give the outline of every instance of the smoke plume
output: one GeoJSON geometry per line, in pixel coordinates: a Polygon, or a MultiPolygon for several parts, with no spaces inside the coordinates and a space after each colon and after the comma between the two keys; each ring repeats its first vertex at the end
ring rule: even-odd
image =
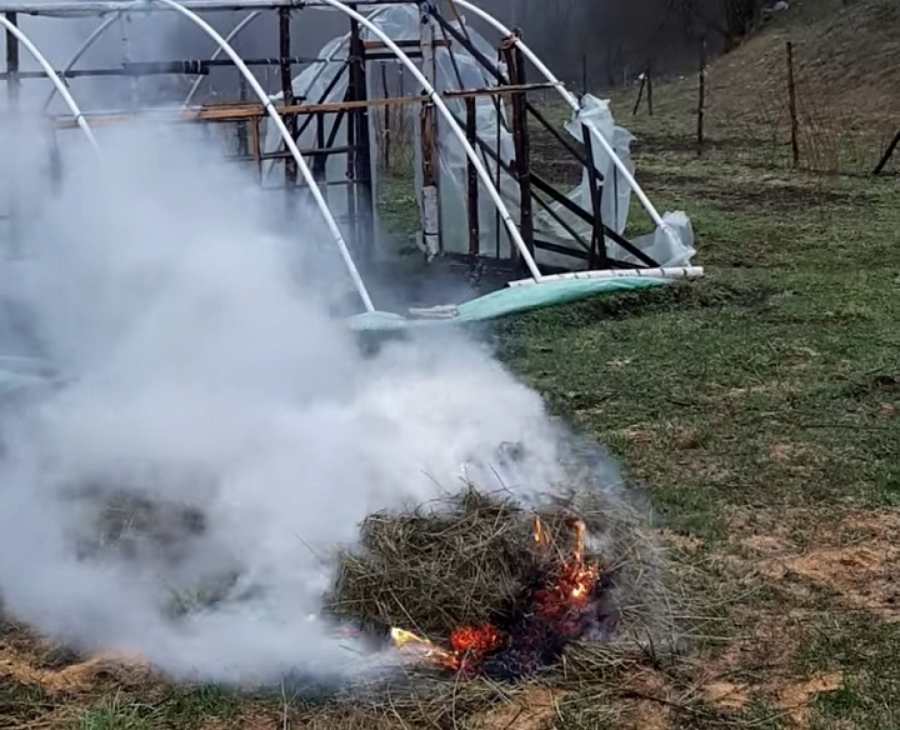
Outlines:
{"type": "Polygon", "coordinates": [[[508,375],[489,353],[456,333],[386,344],[375,357],[365,357],[343,323],[327,315],[328,300],[349,287],[315,211],[302,209],[299,225],[283,232],[267,221],[273,206],[242,172],[211,162],[216,155],[190,130],[133,129],[99,135],[105,154],[102,164],[72,153],[63,190],[40,201],[39,212],[20,233],[20,257],[3,263],[6,319],[0,339],[4,354],[41,362],[46,376],[6,395],[0,423],[0,593],[6,613],[85,649],[134,651],[176,675],[225,680],[265,680],[290,669],[350,672],[361,666],[357,651],[330,635],[317,615],[321,595],[333,577],[329,559],[338,544],[355,541],[358,523],[371,511],[420,502],[459,487],[464,476],[521,493],[547,488],[557,476],[554,433],[539,396],[508,375]],[[524,444],[526,457],[516,472],[498,455],[507,442],[524,444]],[[219,596],[181,612],[172,606],[205,591],[219,596]]]}

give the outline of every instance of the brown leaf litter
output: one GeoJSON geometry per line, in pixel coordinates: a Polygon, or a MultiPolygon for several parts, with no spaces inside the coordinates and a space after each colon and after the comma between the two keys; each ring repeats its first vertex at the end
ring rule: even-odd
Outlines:
{"type": "Polygon", "coordinates": [[[782,539],[769,535],[752,535],[739,542],[752,553],[752,561],[759,573],[770,580],[781,581],[789,577],[800,577],[814,584],[834,591],[846,607],[868,610],[883,620],[900,621],[900,512],[867,512],[847,514],[836,524],[822,525],[821,538],[811,542],[815,547],[802,551],[793,548],[782,539]]]}

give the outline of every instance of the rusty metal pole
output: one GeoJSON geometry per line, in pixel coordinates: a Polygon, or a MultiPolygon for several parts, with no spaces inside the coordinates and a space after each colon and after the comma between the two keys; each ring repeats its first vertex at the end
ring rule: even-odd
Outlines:
{"type": "MultiPolygon", "coordinates": [[[[593,140],[589,128],[583,124],[582,131],[588,162],[587,170],[594,219],[591,243],[588,262],[589,269],[593,269],[599,264],[600,268],[609,268],[609,264],[606,247],[606,237],[602,217],[602,204],[603,186],[606,181],[602,180],[600,175],[596,168],[593,150],[593,140]]],[[[618,196],[614,185],[613,195],[615,210],[618,211],[618,196]]],[[[613,172],[614,181],[616,176],[613,172]]]]}
{"type": "MultiPolygon", "coordinates": [[[[246,120],[238,124],[237,131],[238,154],[243,157],[248,157],[250,154],[249,129],[250,125],[246,120]]],[[[238,73],[238,79],[239,101],[246,102],[248,98],[248,87],[246,79],[241,73],[238,73]]]]}
{"type": "MultiPolygon", "coordinates": [[[[291,17],[289,8],[279,8],[279,63],[284,106],[293,106],[295,102],[292,83],[291,48],[291,31],[290,27],[291,17]]],[[[296,186],[298,170],[295,162],[289,155],[285,162],[285,183],[290,188],[296,186]]],[[[296,139],[297,133],[297,120],[295,115],[287,115],[284,120],[286,126],[292,138],[296,139]]],[[[291,197],[291,191],[287,194],[291,197]]]]}
{"type": "MultiPolygon", "coordinates": [[[[383,154],[383,170],[384,174],[389,174],[391,166],[392,119],[391,106],[386,106],[384,110],[384,132],[382,140],[383,154]]],[[[389,88],[387,76],[387,63],[381,62],[381,76],[383,95],[385,99],[389,98],[389,88]]],[[[402,108],[397,115],[402,115],[402,108]]]]}
{"type": "MultiPolygon", "coordinates": [[[[469,158],[467,170],[468,217],[469,239],[469,254],[471,258],[470,264],[474,267],[480,252],[479,190],[479,179],[473,161],[469,158]]],[[[465,99],[467,113],[466,118],[466,134],[469,141],[475,146],[478,142],[477,131],[477,123],[476,100],[473,96],[465,99]]]]}
{"type": "Polygon", "coordinates": [[[787,55],[789,104],[791,128],[791,144],[793,164],[795,168],[799,166],[799,127],[794,68],[793,45],[789,40],[786,45],[787,55]]]}
{"type": "MultiPolygon", "coordinates": [[[[364,103],[350,113],[349,124],[352,128],[354,142],[350,154],[352,170],[353,189],[351,193],[354,200],[356,219],[353,223],[355,232],[355,242],[358,254],[362,260],[371,259],[374,245],[374,208],[369,121],[369,106],[364,103]]],[[[356,20],[351,19],[350,52],[351,61],[349,69],[350,82],[349,86],[351,101],[365,102],[368,98],[366,63],[366,50],[359,24],[356,20]]],[[[349,4],[350,9],[356,10],[356,4],[349,4]]]]}
{"type": "MultiPolygon", "coordinates": [[[[7,30],[6,35],[6,68],[8,76],[7,79],[7,91],[10,108],[13,109],[18,105],[20,82],[18,75],[19,69],[19,43],[17,37],[7,30]]],[[[8,12],[4,15],[10,23],[17,26],[17,14],[13,12],[8,12]]]]}
{"type": "MultiPolygon", "coordinates": [[[[521,234],[529,251],[534,255],[534,228],[531,185],[530,150],[530,140],[528,128],[527,99],[526,91],[518,91],[511,94],[512,120],[512,128],[516,158],[514,168],[520,192],[520,217],[519,226],[521,234]]],[[[527,82],[526,78],[524,56],[511,38],[505,40],[502,47],[507,65],[510,84],[517,86],[525,86],[527,82]]]]}
{"type": "MultiPolygon", "coordinates": [[[[14,136],[18,131],[17,125],[20,85],[20,80],[18,76],[20,66],[19,61],[19,42],[16,36],[7,30],[6,39],[7,95],[9,112],[12,119],[13,128],[12,132],[14,136]]],[[[8,218],[8,225],[10,245],[10,253],[16,255],[18,251],[18,201],[15,184],[10,183],[8,218]]],[[[17,25],[17,14],[13,12],[7,12],[4,17],[13,25],[17,25]]]]}
{"type": "MultiPolygon", "coordinates": [[[[422,221],[423,235],[427,259],[431,260],[442,252],[442,245],[440,229],[439,164],[436,112],[433,102],[429,99],[424,99],[422,103],[420,125],[422,164],[422,221]]],[[[436,70],[434,44],[434,25],[429,15],[423,13],[420,28],[420,43],[422,58],[422,71],[427,81],[433,85],[436,77],[436,70]]]]}
{"type": "Polygon", "coordinates": [[[324,194],[327,194],[327,186],[324,185],[326,178],[326,172],[327,156],[324,152],[326,145],[325,125],[326,121],[324,112],[317,112],[315,115],[316,133],[316,148],[317,152],[314,156],[312,170],[314,178],[321,186],[324,194]]]}

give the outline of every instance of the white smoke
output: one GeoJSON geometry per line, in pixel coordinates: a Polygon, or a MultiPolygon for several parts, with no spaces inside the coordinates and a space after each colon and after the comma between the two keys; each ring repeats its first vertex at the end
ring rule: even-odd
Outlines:
{"type": "Polygon", "coordinates": [[[303,289],[293,275],[301,249],[320,262],[330,243],[315,211],[304,211],[298,229],[279,235],[259,219],[264,206],[252,180],[231,168],[209,165],[208,150],[189,132],[137,130],[101,136],[105,164],[76,161],[59,198],[43,200],[40,215],[24,232],[22,260],[4,264],[4,290],[17,312],[30,312],[31,326],[0,332],[0,350],[37,353],[55,368],[53,383],[7,402],[0,422],[4,453],[0,476],[0,598],[6,611],[42,631],[92,649],[134,650],[171,673],[221,680],[265,680],[289,669],[348,672],[360,667],[359,655],[311,619],[333,575],[327,558],[339,543],[353,542],[365,514],[458,489],[466,472],[496,488],[497,449],[505,442],[523,442],[529,458],[520,474],[505,473],[506,486],[521,493],[548,486],[557,475],[554,433],[539,396],[516,381],[482,349],[456,333],[386,345],[376,357],[365,357],[344,324],[326,314],[332,288],[347,289],[346,277],[328,264],[316,270],[331,272],[317,289],[303,289]],[[97,538],[99,511],[121,492],[191,506],[203,514],[204,528],[182,536],[167,547],[124,554],[110,546],[85,552],[84,545],[97,538]],[[174,592],[225,576],[238,575],[224,602],[174,620],[166,611],[174,592]]]}

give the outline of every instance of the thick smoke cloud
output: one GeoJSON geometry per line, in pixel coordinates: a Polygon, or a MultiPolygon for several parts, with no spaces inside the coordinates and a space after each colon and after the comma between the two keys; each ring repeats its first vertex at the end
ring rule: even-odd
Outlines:
{"type": "Polygon", "coordinates": [[[22,258],[5,264],[5,297],[27,327],[8,327],[1,338],[5,353],[38,355],[53,367],[53,381],[9,397],[3,410],[0,488],[0,592],[6,611],[40,629],[90,648],[135,651],[174,673],[218,679],[265,679],[289,668],[348,671],[359,667],[358,656],[311,619],[332,576],[328,559],[336,545],[356,539],[358,523],[367,513],[459,489],[463,475],[522,494],[549,486],[556,476],[554,434],[539,396],[514,380],[484,350],[456,335],[388,344],[376,357],[364,357],[346,327],[326,314],[327,299],[348,286],[345,275],[334,275],[319,290],[300,289],[295,278],[298,249],[329,252],[315,212],[305,211],[301,232],[278,236],[258,217],[265,207],[252,181],[233,169],[213,164],[198,134],[134,129],[101,136],[105,161],[76,160],[60,196],[44,200],[40,215],[23,231],[22,258]],[[190,507],[202,516],[202,529],[186,530],[165,540],[145,540],[129,551],[98,543],[104,512],[123,495],[190,507]],[[175,594],[221,581],[231,575],[224,602],[174,620],[167,611],[175,594]],[[524,442],[529,454],[517,471],[505,470],[498,450],[506,442],[524,442]]]}
{"type": "MultiPolygon", "coordinates": [[[[0,233],[5,259],[0,266],[0,385],[0,598],[4,611],[44,632],[92,651],[110,649],[136,652],[175,675],[222,680],[269,680],[290,669],[344,674],[366,668],[358,649],[332,636],[316,613],[334,570],[330,560],[337,546],[355,541],[359,522],[371,511],[422,502],[460,487],[464,477],[526,497],[560,479],[556,435],[539,396],[511,377],[485,350],[453,332],[384,345],[376,356],[365,356],[343,323],[330,316],[330,305],[353,294],[317,212],[303,207],[288,231],[280,222],[285,200],[260,192],[251,176],[221,162],[222,150],[196,129],[143,127],[97,129],[104,156],[98,163],[75,131],[59,135],[66,175],[57,191],[48,182],[46,143],[35,120],[26,118],[0,129],[5,179],[15,189],[20,220],[14,242],[7,226],[0,233]],[[179,614],[174,606],[215,589],[218,600],[179,614]],[[524,459],[512,464],[502,456],[506,443],[524,444],[524,459]]],[[[44,47],[72,50],[85,32],[83,23],[71,38],[60,20],[47,22],[44,47]]],[[[108,98],[85,87],[77,97],[88,108],[100,107],[108,98]]],[[[22,97],[22,110],[33,110],[48,88],[22,97]]],[[[173,43],[167,19],[158,47],[173,43]]]]}

